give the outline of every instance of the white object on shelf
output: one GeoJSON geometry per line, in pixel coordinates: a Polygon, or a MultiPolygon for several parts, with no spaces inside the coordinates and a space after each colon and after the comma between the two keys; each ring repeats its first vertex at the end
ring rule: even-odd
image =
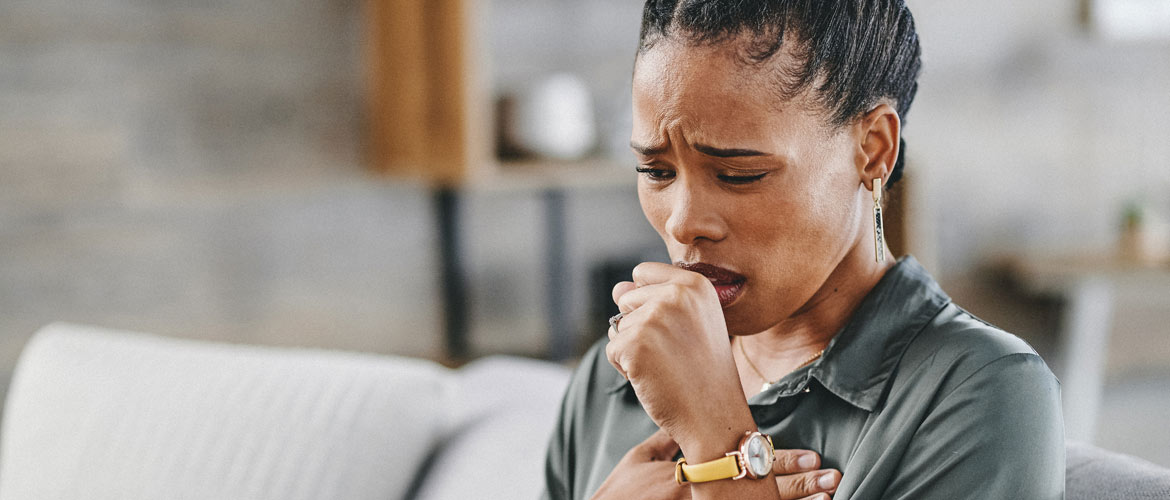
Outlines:
{"type": "Polygon", "coordinates": [[[539,81],[517,97],[513,116],[514,123],[507,124],[509,141],[520,148],[544,157],[568,160],[579,159],[590,153],[597,141],[592,99],[586,83],[573,74],[557,73],[539,81]]]}
{"type": "Polygon", "coordinates": [[[1170,1],[1164,0],[1089,0],[1089,20],[1092,30],[1106,38],[1118,40],[1149,40],[1153,39],[1170,40],[1170,1]]]}

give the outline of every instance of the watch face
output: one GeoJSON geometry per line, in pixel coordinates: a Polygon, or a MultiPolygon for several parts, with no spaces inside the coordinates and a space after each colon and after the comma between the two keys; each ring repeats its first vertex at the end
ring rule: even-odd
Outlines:
{"type": "Polygon", "coordinates": [[[760,477],[767,475],[770,471],[774,459],[773,452],[768,442],[766,437],[761,434],[755,434],[750,438],[746,444],[746,462],[753,476],[760,477]]]}

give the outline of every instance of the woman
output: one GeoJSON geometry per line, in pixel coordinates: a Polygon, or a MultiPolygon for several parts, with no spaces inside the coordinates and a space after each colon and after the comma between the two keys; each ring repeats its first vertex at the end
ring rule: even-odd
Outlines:
{"type": "Polygon", "coordinates": [[[674,264],[643,263],[612,292],[622,314],[610,323],[609,337],[589,351],[566,393],[559,425],[551,440],[546,473],[550,498],[818,498],[855,499],[1064,498],[1064,451],[1058,384],[1042,360],[1024,342],[975,318],[954,304],[913,258],[890,259],[881,234],[880,194],[901,176],[901,126],[916,92],[920,53],[912,16],[901,0],[649,0],[646,5],[634,75],[632,147],[639,160],[638,193],[645,216],[662,237],[674,264]]]}

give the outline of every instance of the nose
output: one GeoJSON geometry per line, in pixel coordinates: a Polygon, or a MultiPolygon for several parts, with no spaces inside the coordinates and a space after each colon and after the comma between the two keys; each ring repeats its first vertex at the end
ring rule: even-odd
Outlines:
{"type": "Polygon", "coordinates": [[[723,220],[716,194],[708,192],[701,184],[684,177],[676,181],[675,189],[671,190],[670,213],[665,226],[665,232],[680,244],[689,245],[705,241],[719,241],[725,238],[727,230],[723,220]]]}

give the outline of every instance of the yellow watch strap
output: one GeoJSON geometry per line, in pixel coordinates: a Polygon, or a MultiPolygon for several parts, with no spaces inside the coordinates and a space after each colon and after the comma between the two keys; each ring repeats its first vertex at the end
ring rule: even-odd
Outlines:
{"type": "Polygon", "coordinates": [[[742,474],[739,461],[736,455],[729,455],[722,458],[699,464],[687,464],[685,458],[680,458],[676,465],[676,481],[681,484],[685,482],[704,482],[734,478],[742,474]]]}

